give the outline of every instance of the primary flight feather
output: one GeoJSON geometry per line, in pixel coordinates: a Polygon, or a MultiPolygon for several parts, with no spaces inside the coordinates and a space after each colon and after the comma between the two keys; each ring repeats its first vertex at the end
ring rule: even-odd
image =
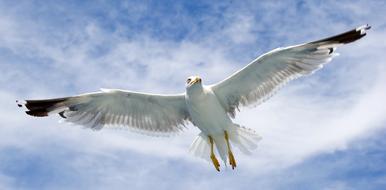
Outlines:
{"type": "Polygon", "coordinates": [[[139,132],[158,135],[181,131],[189,122],[198,127],[201,131],[189,150],[196,156],[212,161],[216,170],[220,171],[220,164],[215,154],[216,150],[223,162],[229,162],[233,169],[237,166],[232,150],[232,146],[238,147],[241,152],[248,153],[257,147],[256,143],[262,138],[252,130],[238,125],[231,120],[240,106],[246,106],[252,104],[258,104],[264,101],[274,94],[279,88],[291,80],[314,72],[321,68],[333,58],[337,47],[357,40],[366,35],[366,31],[371,26],[365,25],[341,34],[320,40],[293,46],[275,49],[257,58],[242,69],[217,84],[206,86],[202,84],[202,79],[197,76],[189,77],[186,82],[186,92],[181,94],[169,95],[152,94],[121,90],[109,89],[103,89],[99,92],[84,94],[70,97],[41,100],[27,100],[23,102],[17,101],[19,107],[26,107],[29,115],[40,117],[56,114],[60,115],[66,121],[97,130],[101,129],[105,126],[127,126],[139,132]]]}

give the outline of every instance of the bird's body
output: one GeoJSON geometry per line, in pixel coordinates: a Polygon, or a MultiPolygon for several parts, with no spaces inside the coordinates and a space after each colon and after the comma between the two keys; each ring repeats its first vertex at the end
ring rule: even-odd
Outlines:
{"type": "MultiPolygon", "coordinates": [[[[208,151],[213,144],[216,145],[216,148],[221,158],[226,165],[227,156],[226,158],[227,151],[232,155],[230,142],[237,146],[243,146],[239,143],[242,137],[249,140],[249,136],[239,136],[241,135],[238,130],[242,130],[238,126],[234,124],[217,97],[210,87],[204,86],[200,83],[187,87],[186,96],[186,101],[188,110],[191,117],[191,122],[202,131],[193,144],[190,150],[197,156],[205,159],[210,157],[209,153],[214,151],[208,151]],[[226,132],[228,137],[225,140],[225,132],[226,132]]],[[[217,170],[219,170],[219,165],[217,160],[213,157],[211,157],[217,170]]],[[[236,165],[234,160],[230,163],[233,169],[236,165]]],[[[259,136],[252,133],[255,137],[259,140],[259,136]]],[[[241,148],[248,149],[245,146],[241,148]]],[[[255,146],[254,142],[252,146],[255,146]]]]}
{"type": "Polygon", "coordinates": [[[120,126],[129,127],[138,131],[154,134],[161,134],[181,131],[186,123],[190,122],[202,131],[194,141],[190,149],[193,154],[204,159],[210,159],[218,172],[220,165],[215,155],[216,149],[224,163],[228,160],[233,169],[237,166],[232,150],[232,144],[244,153],[248,153],[257,147],[256,143],[262,138],[252,130],[233,123],[232,119],[239,107],[263,102],[271,96],[281,87],[288,82],[299,77],[311,74],[321,68],[336,55],[335,51],[337,47],[357,40],[366,35],[366,30],[370,29],[369,25],[365,25],[335,36],[303,44],[273,50],[259,57],[243,68],[217,84],[206,86],[202,84],[202,79],[197,76],[189,77],[186,82],[186,92],[181,94],[169,95],[152,94],[121,90],[114,90],[104,89],[100,92],[84,94],[70,97],[41,100],[26,100],[25,104],[18,102],[19,107],[25,106],[29,115],[42,117],[51,114],[59,114],[66,121],[77,124],[96,130],[111,126],[120,126]]]}
{"type": "Polygon", "coordinates": [[[186,97],[187,107],[189,111],[192,121],[201,131],[208,134],[213,135],[223,134],[224,130],[229,128],[234,124],[230,118],[227,114],[224,109],[221,105],[213,91],[209,88],[201,85],[196,85],[188,90],[187,88],[186,97]]]}

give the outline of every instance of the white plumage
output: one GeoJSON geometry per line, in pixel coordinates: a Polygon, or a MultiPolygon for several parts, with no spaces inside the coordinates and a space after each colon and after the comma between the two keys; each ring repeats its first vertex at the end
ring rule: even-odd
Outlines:
{"type": "MultiPolygon", "coordinates": [[[[248,153],[257,147],[256,143],[261,139],[253,130],[240,126],[232,122],[238,107],[261,103],[274,94],[278,89],[291,80],[314,72],[321,68],[336,55],[335,51],[340,45],[352,42],[366,35],[366,31],[371,27],[365,25],[344,33],[328,38],[308,43],[273,50],[257,58],[245,67],[219,83],[207,86],[202,85],[201,78],[197,76],[189,77],[187,81],[186,93],[173,95],[166,95],[150,94],[120,90],[103,89],[99,92],[91,93],[70,97],[42,100],[26,100],[24,105],[28,109],[27,114],[35,116],[47,116],[53,113],[57,113],[66,121],[97,130],[108,126],[125,126],[142,133],[160,135],[168,133],[181,131],[187,123],[191,122],[202,131],[194,141],[190,149],[193,154],[207,160],[211,159],[216,169],[219,170],[219,164],[214,153],[216,149],[224,163],[228,160],[233,169],[236,165],[231,146],[235,146],[243,152],[248,153]]],[[[23,106],[18,102],[19,107],[23,106]]]]}

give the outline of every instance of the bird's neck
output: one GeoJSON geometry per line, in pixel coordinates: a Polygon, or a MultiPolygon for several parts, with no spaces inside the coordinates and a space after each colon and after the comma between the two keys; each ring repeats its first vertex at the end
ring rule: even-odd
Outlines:
{"type": "Polygon", "coordinates": [[[196,96],[202,94],[203,94],[204,90],[203,86],[201,85],[196,85],[192,86],[188,88],[187,89],[187,94],[190,95],[196,96]]]}

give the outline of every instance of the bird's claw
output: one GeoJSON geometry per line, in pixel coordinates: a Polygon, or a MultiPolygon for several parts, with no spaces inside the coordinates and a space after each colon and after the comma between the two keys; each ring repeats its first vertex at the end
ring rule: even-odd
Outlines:
{"type": "Polygon", "coordinates": [[[216,155],[211,155],[210,157],[214,166],[217,171],[220,171],[220,166],[219,162],[215,156],[216,155]]]}
{"type": "Polygon", "coordinates": [[[232,152],[230,151],[228,152],[229,162],[232,167],[233,170],[237,165],[236,166],[236,161],[234,157],[232,152]]]}

